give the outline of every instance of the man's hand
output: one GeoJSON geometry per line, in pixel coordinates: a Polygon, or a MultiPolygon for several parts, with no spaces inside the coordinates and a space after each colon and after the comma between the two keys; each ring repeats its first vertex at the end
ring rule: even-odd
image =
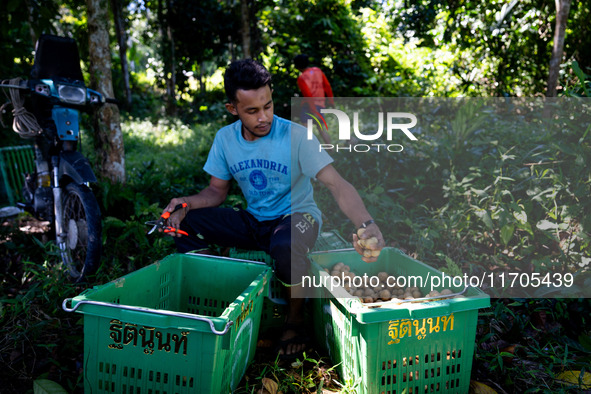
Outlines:
{"type": "MultiPolygon", "coordinates": [[[[166,207],[163,212],[163,214],[166,212],[170,212],[171,214],[167,221],[169,226],[176,229],[180,229],[180,225],[189,210],[189,206],[179,209],[174,213],[175,208],[180,204],[187,203],[186,199],[183,197],[179,198],[173,198],[166,207]]],[[[180,237],[183,235],[172,231],[165,234],[175,237],[180,237]]]]}
{"type": "Polygon", "coordinates": [[[371,263],[376,261],[385,244],[382,234],[379,228],[375,223],[371,223],[365,228],[358,229],[356,234],[353,234],[353,245],[356,251],[362,256],[362,260],[368,263],[371,263]]]}

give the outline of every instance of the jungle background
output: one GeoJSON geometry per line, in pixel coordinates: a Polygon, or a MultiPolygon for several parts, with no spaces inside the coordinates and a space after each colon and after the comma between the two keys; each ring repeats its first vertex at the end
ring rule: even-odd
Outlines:
{"type": "MultiPolygon", "coordinates": [[[[42,32],[72,37],[78,42],[86,84],[120,102],[107,118],[98,111],[85,114],[81,147],[101,179],[93,188],[103,212],[103,263],[91,285],[105,283],[154,262],[175,251],[170,238],[148,235],[144,221],[156,219],[171,197],[193,193],[209,183],[202,168],[216,130],[234,120],[224,109],[222,70],[233,58],[254,57],[272,72],[276,114],[290,118],[290,99],[299,94],[292,59],[302,52],[325,71],[337,97],[588,97],[591,92],[591,5],[588,1],[508,0],[491,1],[251,0],[159,0],[155,1],[95,0],[4,0],[0,5],[0,75],[5,79],[30,76],[36,40],[42,32]],[[118,171],[108,163],[124,163],[118,171]]],[[[512,130],[499,119],[494,133],[479,133],[477,112],[466,111],[464,119],[417,143],[412,155],[399,155],[389,168],[378,167],[370,174],[354,174],[355,163],[342,160],[334,165],[353,180],[389,243],[419,260],[452,273],[474,262],[486,267],[527,272],[541,268],[550,272],[585,272],[591,260],[590,242],[591,228],[591,136],[586,129],[581,134],[555,131],[512,130]],[[397,173],[396,188],[386,190],[374,181],[390,171],[397,173]]],[[[2,219],[0,230],[1,287],[0,392],[13,393],[33,392],[34,383],[47,379],[60,384],[66,392],[82,392],[82,318],[62,311],[61,300],[79,294],[86,287],[69,283],[44,224],[23,213],[17,217],[2,219]]],[[[589,362],[591,358],[590,305],[588,298],[550,298],[543,294],[528,299],[491,299],[492,307],[480,311],[472,376],[474,391],[482,390],[477,381],[500,393],[590,391],[589,362]]],[[[280,364],[273,359],[259,359],[251,366],[238,392],[353,392],[355,382],[340,381],[323,353],[309,353],[304,367],[280,364]]],[[[350,222],[326,209],[326,223],[346,235],[351,232],[350,222]]],[[[25,144],[9,127],[2,130],[1,146],[25,144]]],[[[228,205],[243,203],[239,191],[234,187],[228,205]]],[[[321,208],[329,199],[324,190],[317,190],[321,208]]]]}

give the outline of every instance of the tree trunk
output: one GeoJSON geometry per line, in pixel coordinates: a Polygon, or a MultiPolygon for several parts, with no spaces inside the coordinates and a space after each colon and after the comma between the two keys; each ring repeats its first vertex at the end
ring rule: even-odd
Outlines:
{"type": "Polygon", "coordinates": [[[241,30],[242,40],[243,58],[251,58],[252,56],[251,48],[250,15],[249,3],[248,0],[241,0],[241,17],[242,25],[241,30]]]}
{"type": "MultiPolygon", "coordinates": [[[[95,149],[97,153],[97,165],[99,176],[108,179],[112,182],[125,183],[125,168],[124,149],[119,110],[115,104],[105,104],[96,110],[94,118],[95,126],[95,149]]],[[[108,0],[87,0],[87,14],[89,37],[89,52],[90,56],[89,69],[91,78],[90,85],[96,90],[107,97],[114,97],[112,82],[110,46],[108,30],[109,20],[107,11],[108,5],[108,0]]]]}
{"type": "Polygon", "coordinates": [[[29,32],[33,46],[35,49],[37,43],[38,37],[33,27],[37,25],[37,24],[33,15],[34,9],[32,5],[30,0],[25,0],[24,4],[27,11],[27,16],[29,27],[29,32]]]}
{"type": "Polygon", "coordinates": [[[555,0],[556,6],[556,19],[552,55],[549,67],[549,73],[546,97],[556,97],[557,93],[557,86],[561,61],[562,61],[564,44],[566,29],[566,25],[570,9],[571,0],[555,0]]]}
{"type": "Polygon", "coordinates": [[[119,0],[111,0],[112,9],[115,25],[115,29],[118,41],[122,75],[124,84],[125,98],[125,102],[128,109],[131,108],[132,100],[130,85],[130,80],[129,69],[127,59],[127,39],[126,26],[124,18],[124,14],[119,0]]]}
{"type": "Polygon", "coordinates": [[[204,78],[205,74],[205,69],[204,71],[205,65],[204,67],[204,62],[202,61],[199,66],[199,81],[200,91],[203,96],[206,92],[206,87],[204,78]]]}
{"type": "Polygon", "coordinates": [[[164,66],[164,79],[166,90],[165,103],[166,101],[166,113],[171,116],[176,115],[176,95],[175,91],[176,85],[176,71],[175,62],[174,39],[168,16],[171,5],[169,0],[159,0],[158,5],[158,13],[159,31],[162,44],[162,50],[161,54],[164,66]],[[166,1],[166,16],[164,9],[164,1],[166,1]]]}

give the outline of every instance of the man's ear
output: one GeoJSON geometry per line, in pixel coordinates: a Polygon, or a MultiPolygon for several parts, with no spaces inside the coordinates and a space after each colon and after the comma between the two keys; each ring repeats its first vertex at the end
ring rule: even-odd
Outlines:
{"type": "Polygon", "coordinates": [[[226,110],[231,113],[231,114],[237,116],[238,114],[235,105],[231,103],[226,103],[225,106],[226,110]]]}

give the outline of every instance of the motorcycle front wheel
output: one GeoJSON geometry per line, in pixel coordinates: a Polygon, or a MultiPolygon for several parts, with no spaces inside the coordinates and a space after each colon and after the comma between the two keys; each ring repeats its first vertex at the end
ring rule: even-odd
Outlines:
{"type": "Polygon", "coordinates": [[[65,245],[61,245],[62,251],[62,260],[73,280],[80,281],[97,270],[100,263],[102,237],[101,216],[99,207],[95,196],[87,186],[71,183],[63,189],[62,205],[63,223],[65,234],[65,245]]]}

